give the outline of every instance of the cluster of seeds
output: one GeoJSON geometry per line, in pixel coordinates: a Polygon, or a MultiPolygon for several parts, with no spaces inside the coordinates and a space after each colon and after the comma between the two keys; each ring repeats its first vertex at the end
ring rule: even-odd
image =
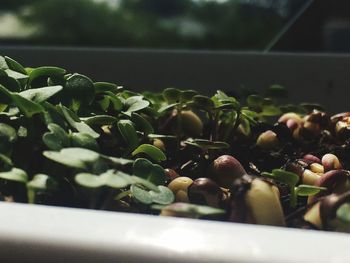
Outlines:
{"type": "Polygon", "coordinates": [[[58,67],[25,68],[13,59],[0,56],[0,196],[3,201],[63,206],[151,214],[165,216],[196,218],[234,222],[350,232],[350,112],[330,116],[317,105],[280,105],[277,100],[286,93],[282,86],[274,85],[267,90],[268,97],[253,94],[241,101],[218,90],[211,98],[192,90],[166,89],[160,93],[131,91],[112,83],[95,82],[86,76],[77,73],[71,74],[58,67]]]}

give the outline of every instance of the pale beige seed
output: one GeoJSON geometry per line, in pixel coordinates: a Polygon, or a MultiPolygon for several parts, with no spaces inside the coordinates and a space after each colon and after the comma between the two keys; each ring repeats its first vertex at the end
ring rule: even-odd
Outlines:
{"type": "Polygon", "coordinates": [[[341,169],[342,167],[342,166],[337,156],[329,153],[330,154],[326,154],[323,156],[321,161],[325,171],[341,169]]]}
{"type": "Polygon", "coordinates": [[[153,144],[153,145],[164,152],[165,152],[166,148],[165,149],[165,145],[163,141],[159,139],[154,139],[153,144]]]}
{"type": "Polygon", "coordinates": [[[304,220],[314,225],[320,229],[322,229],[322,221],[320,215],[320,202],[318,202],[310,208],[304,216],[304,220]]]}
{"type": "Polygon", "coordinates": [[[324,169],[323,165],[322,165],[318,163],[312,163],[310,166],[310,170],[315,173],[322,174],[324,173],[324,169]]]}
{"type": "Polygon", "coordinates": [[[308,169],[305,169],[302,175],[302,183],[308,185],[314,185],[317,180],[322,176],[308,169]]]}
{"type": "Polygon", "coordinates": [[[299,126],[298,122],[294,121],[296,120],[290,119],[286,122],[286,125],[289,129],[293,131],[299,127],[299,126]]]}
{"type": "Polygon", "coordinates": [[[336,133],[339,133],[343,130],[348,128],[349,124],[346,122],[342,121],[338,121],[336,124],[335,129],[336,133]]]}
{"type": "Polygon", "coordinates": [[[293,112],[289,112],[284,114],[279,118],[278,122],[283,123],[287,123],[288,120],[292,120],[296,122],[299,126],[302,122],[302,118],[297,114],[293,112]]]}
{"type": "Polygon", "coordinates": [[[187,177],[177,177],[173,181],[172,180],[168,186],[169,189],[173,192],[175,196],[175,200],[178,202],[189,202],[188,195],[188,188],[193,182],[193,180],[191,178],[187,177]]]}
{"type": "Polygon", "coordinates": [[[275,133],[269,129],[268,131],[264,132],[258,137],[257,142],[256,144],[263,149],[268,150],[272,149],[277,147],[279,143],[276,133],[275,133]]]}
{"type": "Polygon", "coordinates": [[[283,226],[285,225],[284,217],[282,207],[280,201],[280,196],[278,188],[264,181],[259,179],[255,179],[251,184],[250,190],[246,192],[245,201],[249,212],[253,219],[256,224],[268,225],[283,226]]]}

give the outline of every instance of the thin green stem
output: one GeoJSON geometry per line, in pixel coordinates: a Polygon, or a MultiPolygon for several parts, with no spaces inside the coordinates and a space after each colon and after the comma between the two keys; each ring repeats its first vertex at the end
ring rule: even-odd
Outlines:
{"type": "Polygon", "coordinates": [[[180,144],[182,135],[182,107],[183,107],[182,103],[179,103],[178,107],[177,105],[177,146],[178,150],[180,148],[180,144]]]}
{"type": "Polygon", "coordinates": [[[29,188],[27,191],[28,199],[28,203],[33,204],[35,204],[35,200],[36,192],[32,189],[29,188]]]}
{"type": "MultiPolygon", "coordinates": [[[[224,141],[227,141],[229,137],[232,132],[236,131],[236,130],[238,127],[240,123],[239,118],[240,120],[240,115],[241,115],[240,111],[236,111],[236,119],[234,121],[234,125],[230,126],[226,131],[224,138],[224,141]]],[[[230,122],[233,121],[233,111],[230,119],[230,122]]]]}
{"type": "Polygon", "coordinates": [[[235,121],[235,123],[234,123],[232,131],[235,131],[238,127],[240,123],[239,119],[240,120],[241,111],[239,110],[235,112],[237,113],[237,115],[235,121]]]}
{"type": "Polygon", "coordinates": [[[292,208],[295,208],[297,205],[297,188],[293,186],[290,189],[291,194],[290,199],[290,204],[292,208]]]}

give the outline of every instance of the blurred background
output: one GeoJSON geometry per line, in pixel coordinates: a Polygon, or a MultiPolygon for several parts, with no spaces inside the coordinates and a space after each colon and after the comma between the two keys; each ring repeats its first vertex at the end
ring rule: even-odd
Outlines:
{"type": "Polygon", "coordinates": [[[298,15],[300,11],[314,1],[304,0],[1,0],[0,9],[0,38],[1,44],[10,45],[38,45],[118,47],[141,48],[184,49],[230,50],[264,50],[269,46],[290,21],[298,15]]]}
{"type": "Polygon", "coordinates": [[[350,0],[344,0],[1,0],[0,9],[0,45],[42,45],[135,48],[188,49],[222,50],[286,51],[329,52],[350,52],[350,0]]]}
{"type": "Polygon", "coordinates": [[[0,0],[0,52],[30,66],[53,65],[64,67],[70,71],[83,73],[95,79],[120,83],[131,89],[159,90],[171,86],[201,90],[210,93],[217,89],[230,90],[242,87],[252,90],[262,89],[276,83],[283,85],[292,91],[291,96],[292,101],[317,101],[329,108],[340,109],[341,105],[348,105],[347,96],[349,84],[348,69],[350,65],[350,55],[326,54],[319,55],[318,53],[350,53],[350,0],[0,0]],[[221,52],[187,52],[187,50],[216,51],[221,52]],[[274,53],[281,50],[286,53],[274,53]]]}

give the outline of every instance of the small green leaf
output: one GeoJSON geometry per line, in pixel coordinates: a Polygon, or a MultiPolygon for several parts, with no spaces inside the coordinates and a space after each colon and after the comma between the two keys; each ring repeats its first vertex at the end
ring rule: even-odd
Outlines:
{"type": "Polygon", "coordinates": [[[144,100],[140,100],[130,105],[130,106],[127,110],[126,112],[130,113],[139,111],[149,106],[151,104],[148,101],[144,100]]]}
{"type": "Polygon", "coordinates": [[[99,154],[93,151],[87,149],[81,148],[64,148],[58,152],[54,151],[44,151],[43,154],[46,158],[70,167],[87,170],[86,169],[88,168],[88,164],[90,164],[91,165],[99,160],[100,156],[99,154]]]}
{"type": "Polygon", "coordinates": [[[230,106],[235,109],[239,109],[240,105],[238,101],[233,97],[228,96],[222,91],[218,90],[215,96],[214,97],[219,103],[220,104],[216,106],[218,106],[226,104],[232,105],[230,106]]]}
{"type": "Polygon", "coordinates": [[[297,184],[299,180],[299,176],[297,174],[280,169],[276,169],[272,170],[272,173],[262,173],[262,175],[278,181],[286,184],[291,187],[293,187],[297,184]]]}
{"type": "Polygon", "coordinates": [[[4,104],[1,104],[0,102],[0,113],[3,114],[8,114],[7,112],[3,112],[8,108],[8,105],[4,104]]]}
{"type": "Polygon", "coordinates": [[[216,97],[219,101],[229,101],[230,99],[231,98],[222,91],[221,90],[217,90],[216,97]]]}
{"type": "Polygon", "coordinates": [[[61,68],[57,67],[43,66],[45,67],[39,67],[31,70],[29,74],[29,81],[28,79],[29,85],[34,80],[40,77],[48,77],[63,76],[66,72],[67,71],[61,68]]]}
{"type": "Polygon", "coordinates": [[[92,137],[96,139],[100,137],[101,136],[90,127],[90,126],[83,122],[75,122],[73,127],[78,131],[82,133],[88,134],[92,137]]]}
{"type": "Polygon", "coordinates": [[[4,123],[0,123],[0,142],[7,141],[11,143],[15,141],[17,138],[16,130],[14,128],[9,125],[4,123]]]}
{"type": "Polygon", "coordinates": [[[33,116],[35,114],[40,113],[44,111],[44,108],[39,104],[25,98],[18,94],[14,93],[12,95],[12,99],[15,104],[24,115],[29,118],[33,116]]]}
{"type": "Polygon", "coordinates": [[[143,117],[139,114],[134,112],[131,115],[131,119],[134,124],[135,122],[136,129],[145,133],[145,134],[149,134],[154,132],[153,126],[143,117]]]}
{"type": "MultiPolygon", "coordinates": [[[[127,97],[124,101],[124,103],[127,108],[138,102],[143,100],[144,97],[143,96],[136,93],[133,93],[133,92],[127,96],[127,97]]],[[[124,94],[127,92],[131,92],[129,91],[125,91],[124,94]]]]}
{"type": "Polygon", "coordinates": [[[201,216],[216,215],[220,215],[225,213],[225,210],[211,207],[207,206],[196,205],[198,206],[196,206],[197,213],[201,216]]]}
{"type": "Polygon", "coordinates": [[[19,93],[19,95],[29,100],[31,100],[37,103],[40,103],[47,100],[48,99],[60,92],[63,88],[62,86],[50,86],[48,87],[39,88],[33,89],[29,89],[19,93]]]}
{"type": "Polygon", "coordinates": [[[75,73],[68,78],[64,90],[67,95],[84,104],[91,104],[95,96],[95,88],[93,83],[91,79],[83,75],[75,73]]]}
{"type": "Polygon", "coordinates": [[[3,103],[8,104],[12,102],[14,103],[25,116],[29,118],[33,116],[35,114],[44,111],[44,108],[39,104],[27,99],[23,97],[17,93],[8,91],[4,86],[0,84],[0,101],[3,103]]]}
{"type": "Polygon", "coordinates": [[[295,191],[298,196],[311,196],[316,194],[320,192],[321,191],[326,190],[328,189],[324,187],[320,187],[308,185],[300,185],[296,187],[295,191]]]}
{"type": "Polygon", "coordinates": [[[113,105],[113,109],[116,111],[121,111],[123,107],[123,104],[120,98],[119,97],[112,94],[106,92],[108,98],[112,104],[113,105]]]}
{"type": "Polygon", "coordinates": [[[11,159],[5,155],[4,154],[0,154],[0,165],[1,163],[7,166],[12,167],[13,165],[13,163],[11,159]]]}
{"type": "Polygon", "coordinates": [[[145,187],[150,190],[152,190],[156,192],[160,191],[159,190],[156,185],[145,179],[137,176],[131,176],[131,177],[133,181],[132,185],[133,184],[136,184],[141,185],[145,187]]]}
{"type": "Polygon", "coordinates": [[[245,109],[242,109],[241,112],[242,117],[246,118],[251,124],[255,124],[258,122],[254,119],[258,118],[259,115],[256,112],[245,109]]]}
{"type": "Polygon", "coordinates": [[[200,109],[208,111],[211,111],[214,107],[215,106],[214,103],[209,97],[201,95],[195,95],[192,99],[195,105],[200,109]]]}
{"type": "Polygon", "coordinates": [[[13,78],[9,77],[6,76],[8,75],[4,72],[6,74],[5,78],[4,76],[1,76],[1,69],[0,72],[0,84],[1,84],[5,87],[6,87],[8,91],[13,92],[19,92],[22,88],[21,83],[17,80],[13,78]]]}
{"type": "Polygon", "coordinates": [[[181,103],[174,103],[172,104],[167,104],[163,106],[158,109],[158,113],[160,113],[167,112],[167,111],[172,109],[180,104],[181,103]]]}
{"type": "Polygon", "coordinates": [[[89,149],[95,151],[99,151],[99,147],[97,141],[90,135],[86,133],[72,133],[71,136],[72,147],[77,147],[89,149]]]}
{"type": "Polygon", "coordinates": [[[246,116],[241,114],[240,119],[240,123],[239,128],[242,133],[246,136],[249,136],[251,132],[251,124],[250,119],[246,118],[246,116]]]}
{"type": "Polygon", "coordinates": [[[148,155],[149,157],[158,162],[167,160],[166,159],[166,157],[164,153],[158,148],[152,145],[148,144],[142,144],[133,151],[132,154],[134,156],[140,153],[143,153],[148,155]]]}
{"type": "Polygon", "coordinates": [[[17,131],[18,138],[19,137],[20,137],[24,138],[28,136],[28,129],[26,127],[22,126],[20,126],[17,131]]]}
{"type": "Polygon", "coordinates": [[[153,201],[152,195],[151,195],[149,191],[145,190],[140,187],[136,185],[132,185],[130,189],[132,196],[138,201],[144,204],[148,205],[152,203],[153,201]]]}
{"type": "Polygon", "coordinates": [[[220,110],[236,110],[237,108],[236,106],[231,103],[225,103],[221,104],[219,103],[215,108],[215,109],[220,110]]]}
{"type": "Polygon", "coordinates": [[[127,120],[120,120],[117,124],[118,129],[120,132],[123,138],[128,145],[128,149],[131,151],[136,148],[139,142],[139,140],[135,129],[131,121],[127,120]]]}
{"type": "Polygon", "coordinates": [[[101,97],[103,98],[99,100],[97,100],[97,104],[99,104],[101,108],[104,112],[107,112],[109,107],[111,103],[111,102],[108,96],[104,95],[106,96],[101,97]]]}
{"type": "Polygon", "coordinates": [[[0,56],[0,69],[3,69],[4,70],[9,68],[5,58],[6,57],[0,56]]]}
{"type": "Polygon", "coordinates": [[[107,125],[111,125],[115,123],[118,119],[112,116],[108,115],[95,115],[95,116],[83,118],[81,118],[82,121],[86,123],[86,124],[91,126],[95,125],[100,126],[107,125]]]}
{"type": "Polygon", "coordinates": [[[125,173],[118,171],[116,172],[112,170],[110,170],[100,175],[105,181],[105,185],[109,186],[109,187],[118,189],[123,188],[124,188],[129,185],[133,182],[133,180],[131,176],[125,173]]]}
{"type": "Polygon", "coordinates": [[[130,190],[128,190],[120,192],[117,196],[115,196],[114,200],[118,201],[124,198],[125,197],[130,196],[131,193],[130,190]]]}
{"type": "Polygon", "coordinates": [[[5,180],[14,181],[22,183],[26,183],[28,181],[28,177],[26,172],[20,169],[16,168],[12,168],[10,171],[2,172],[0,172],[0,178],[5,180]]]}
{"type": "Polygon", "coordinates": [[[9,69],[6,69],[5,71],[9,77],[14,78],[12,79],[20,80],[27,79],[28,77],[28,75],[23,74],[19,72],[9,69]]]}
{"type": "Polygon", "coordinates": [[[9,57],[5,56],[5,60],[9,68],[10,69],[26,75],[27,75],[27,73],[23,66],[19,63],[13,59],[9,57]]]}
{"type": "MultiPolygon", "coordinates": [[[[299,176],[297,174],[287,171],[280,169],[275,169],[271,171],[273,172],[271,173],[267,173],[263,172],[262,175],[263,176],[267,177],[285,184],[289,186],[291,196],[290,199],[290,203],[291,207],[296,207],[297,203],[297,187],[295,187],[299,180],[299,176]]],[[[305,191],[307,191],[306,188],[305,191]]]]}
{"type": "Polygon", "coordinates": [[[127,99],[131,97],[134,97],[130,100],[132,101],[133,99],[134,101],[138,100],[142,100],[143,98],[143,96],[139,93],[129,90],[124,90],[121,94],[123,98],[127,99]],[[137,98],[138,97],[140,98],[137,98]]]}
{"type": "Polygon", "coordinates": [[[263,102],[263,98],[261,96],[257,95],[251,95],[247,97],[247,103],[249,107],[254,108],[259,108],[261,107],[263,102]]]}
{"type": "Polygon", "coordinates": [[[163,96],[166,101],[170,104],[178,102],[180,98],[181,91],[175,88],[166,88],[163,92],[163,96]]]}
{"type": "Polygon", "coordinates": [[[68,135],[65,130],[58,125],[54,123],[49,123],[48,128],[50,132],[45,133],[42,138],[44,143],[50,150],[54,150],[57,151],[70,146],[70,143],[68,135]]]}
{"type": "Polygon", "coordinates": [[[5,70],[0,68],[0,77],[5,78],[9,77],[8,76],[5,70]]]}
{"type": "Polygon", "coordinates": [[[164,169],[159,165],[151,163],[150,161],[144,158],[139,158],[137,159],[136,159],[133,165],[133,173],[138,177],[143,178],[157,185],[160,185],[165,184],[166,178],[164,169]]]}
{"type": "Polygon", "coordinates": [[[130,184],[134,182],[131,176],[127,174],[121,172],[117,172],[114,170],[109,170],[99,175],[96,175],[88,173],[80,173],[75,176],[75,180],[79,185],[90,188],[98,188],[103,186],[107,186],[112,188],[119,189],[124,188],[130,184]]]}
{"type": "Polygon", "coordinates": [[[262,116],[277,116],[282,114],[282,112],[279,107],[278,107],[274,105],[265,105],[267,106],[263,106],[263,109],[261,113],[262,116]]]}
{"type": "MultiPolygon", "coordinates": [[[[160,208],[164,210],[171,212],[176,215],[180,217],[193,218],[199,218],[205,216],[212,216],[221,215],[225,213],[225,210],[211,207],[207,206],[198,205],[187,203],[174,203],[167,206],[160,208]]],[[[156,209],[159,207],[155,206],[151,206],[156,209]]]]}
{"type": "Polygon", "coordinates": [[[45,174],[36,174],[33,178],[32,180],[27,183],[27,187],[34,190],[42,190],[53,189],[57,187],[57,184],[52,178],[45,174]]]}
{"type": "Polygon", "coordinates": [[[159,192],[158,192],[151,191],[149,192],[152,198],[153,203],[161,204],[166,205],[174,202],[175,198],[175,197],[172,191],[168,188],[160,185],[159,187],[158,185],[159,192]]]}
{"type": "Polygon", "coordinates": [[[99,138],[100,135],[91,128],[90,126],[83,122],[75,120],[78,119],[79,119],[74,113],[67,108],[63,106],[60,107],[65,118],[71,127],[75,128],[78,131],[82,133],[86,133],[93,137],[94,139],[99,138]]]}
{"type": "Polygon", "coordinates": [[[74,156],[87,163],[91,163],[96,162],[99,158],[100,157],[99,153],[98,153],[94,151],[82,148],[79,148],[74,147],[70,148],[65,148],[60,151],[62,154],[63,155],[69,156],[72,157],[74,156]]]}
{"type": "Polygon", "coordinates": [[[321,104],[313,103],[301,103],[300,106],[304,108],[308,112],[310,112],[314,110],[325,111],[324,105],[323,107],[321,104]]]}
{"type": "Polygon", "coordinates": [[[117,85],[113,83],[103,82],[96,82],[94,83],[95,91],[96,93],[113,92],[111,93],[115,94],[121,91],[122,89],[122,87],[117,85]]]}
{"type": "Polygon", "coordinates": [[[194,139],[190,140],[184,141],[186,142],[184,143],[195,146],[204,150],[214,150],[225,149],[229,148],[229,144],[219,141],[212,141],[201,139],[194,139]]]}
{"type": "Polygon", "coordinates": [[[276,84],[275,84],[271,86],[267,89],[267,91],[266,95],[270,97],[277,98],[284,98],[288,96],[288,93],[286,88],[280,85],[276,84]]]}
{"type": "MultiPolygon", "coordinates": [[[[116,111],[121,111],[123,107],[123,103],[124,99],[120,96],[118,96],[111,92],[108,91],[104,92],[104,98],[107,98],[109,101],[108,107],[110,103],[112,106],[113,104],[113,109],[116,111]]],[[[108,108],[107,106],[106,111],[108,108]]]]}
{"type": "Polygon", "coordinates": [[[191,101],[194,96],[198,94],[198,92],[194,90],[183,90],[182,92],[181,90],[180,97],[180,101],[183,103],[190,101],[191,101]]]}
{"type": "Polygon", "coordinates": [[[347,224],[350,224],[350,203],[344,203],[337,209],[336,214],[337,219],[338,219],[347,224]]]}
{"type": "Polygon", "coordinates": [[[87,165],[80,159],[77,157],[66,156],[59,152],[49,151],[44,151],[43,154],[45,157],[51,160],[64,165],[67,166],[79,169],[82,169],[86,170],[87,169],[87,165]]]}
{"type": "Polygon", "coordinates": [[[88,173],[80,173],[76,175],[75,178],[76,183],[82,186],[89,188],[97,188],[102,187],[104,183],[100,178],[99,176],[88,173]]]}
{"type": "Polygon", "coordinates": [[[112,164],[119,166],[123,166],[126,165],[131,164],[135,161],[131,160],[129,160],[129,159],[113,157],[104,155],[101,154],[100,157],[104,160],[111,163],[112,164]]]}
{"type": "Polygon", "coordinates": [[[133,164],[133,174],[139,177],[147,179],[148,178],[148,174],[152,172],[153,165],[154,164],[147,159],[143,158],[139,158],[135,160],[133,164]]]}

